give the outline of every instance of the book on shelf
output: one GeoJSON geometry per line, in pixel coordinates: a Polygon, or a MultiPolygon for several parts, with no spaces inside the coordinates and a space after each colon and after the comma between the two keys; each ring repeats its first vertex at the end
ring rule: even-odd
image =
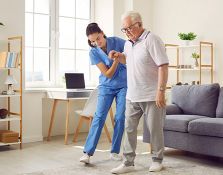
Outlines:
{"type": "Polygon", "coordinates": [[[14,68],[18,67],[19,63],[19,53],[15,52],[0,52],[0,68],[14,68]]]}
{"type": "Polygon", "coordinates": [[[0,52],[0,68],[4,68],[6,65],[7,56],[7,52],[0,52]]]}

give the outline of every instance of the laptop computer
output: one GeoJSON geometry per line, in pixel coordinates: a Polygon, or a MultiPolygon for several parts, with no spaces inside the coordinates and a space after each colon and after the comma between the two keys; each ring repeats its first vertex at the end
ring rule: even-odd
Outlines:
{"type": "Polygon", "coordinates": [[[84,74],[82,73],[65,73],[66,88],[69,89],[85,89],[85,85],[84,74]]]}
{"type": "Polygon", "coordinates": [[[69,98],[76,97],[88,97],[93,89],[91,88],[86,88],[85,85],[84,73],[65,73],[66,89],[68,90],[67,93],[67,97],[71,97],[69,98]]]}

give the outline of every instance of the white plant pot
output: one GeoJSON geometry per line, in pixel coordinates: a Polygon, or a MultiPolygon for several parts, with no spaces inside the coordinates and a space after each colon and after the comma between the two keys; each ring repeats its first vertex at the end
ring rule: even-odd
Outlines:
{"type": "Polygon", "coordinates": [[[190,40],[184,40],[184,42],[185,46],[189,46],[191,42],[190,40]]]}

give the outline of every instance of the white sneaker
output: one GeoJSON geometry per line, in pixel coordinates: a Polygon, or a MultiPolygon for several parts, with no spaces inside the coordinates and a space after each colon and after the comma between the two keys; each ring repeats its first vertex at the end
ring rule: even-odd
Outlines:
{"type": "Polygon", "coordinates": [[[88,154],[84,154],[80,159],[80,162],[87,164],[91,163],[90,162],[90,156],[88,154]]]}
{"type": "Polygon", "coordinates": [[[152,162],[152,163],[149,169],[149,172],[157,172],[161,171],[163,167],[161,163],[159,162],[152,162]]]}
{"type": "Polygon", "coordinates": [[[111,173],[116,174],[121,174],[131,172],[135,170],[134,166],[127,166],[124,164],[122,164],[117,167],[111,170],[111,173]]]}
{"type": "Polygon", "coordinates": [[[111,152],[110,157],[111,160],[120,161],[122,160],[122,156],[116,153],[112,153],[111,152]]]}

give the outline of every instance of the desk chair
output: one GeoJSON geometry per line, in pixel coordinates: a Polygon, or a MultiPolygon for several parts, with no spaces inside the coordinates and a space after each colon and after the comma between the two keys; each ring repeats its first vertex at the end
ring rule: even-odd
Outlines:
{"type": "MultiPolygon", "coordinates": [[[[94,89],[91,93],[88,100],[87,101],[84,106],[83,110],[79,110],[75,111],[80,117],[77,128],[76,129],[73,139],[73,142],[76,142],[78,137],[79,131],[82,126],[84,120],[88,122],[88,128],[89,130],[96,110],[97,104],[98,89],[94,89]]],[[[111,139],[106,123],[104,125],[104,129],[107,137],[110,143],[111,143],[111,139]]],[[[114,129],[114,122],[112,109],[111,107],[109,111],[113,127],[114,129]]]]}

